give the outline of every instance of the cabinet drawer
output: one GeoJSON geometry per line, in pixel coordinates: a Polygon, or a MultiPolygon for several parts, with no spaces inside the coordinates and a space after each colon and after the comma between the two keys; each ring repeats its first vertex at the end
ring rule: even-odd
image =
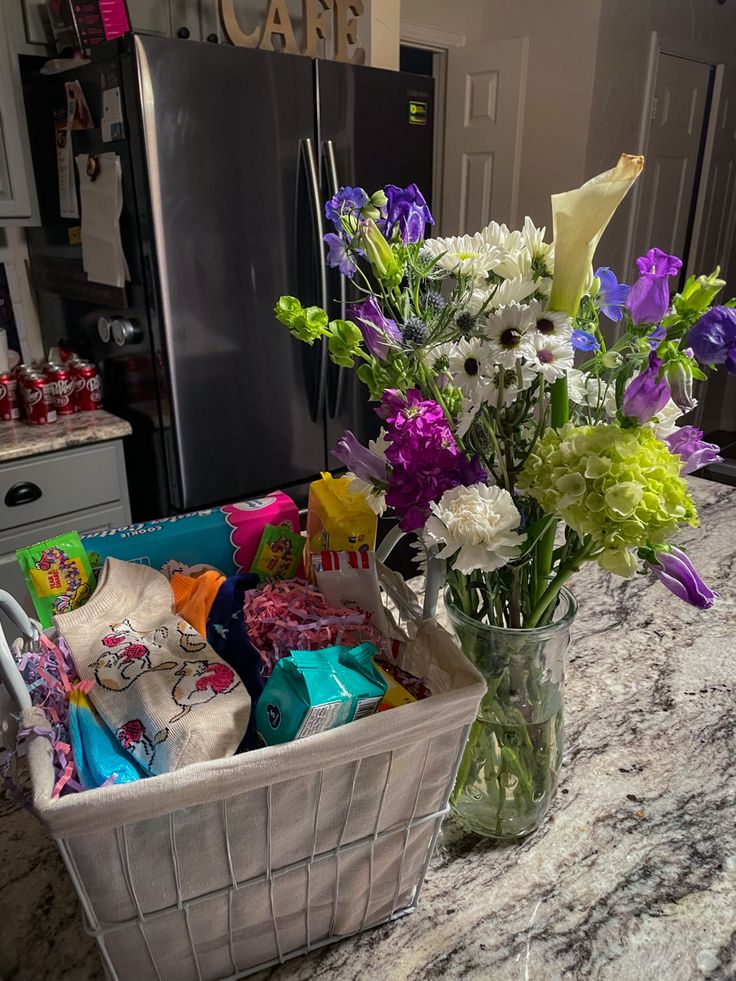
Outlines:
{"type": "MultiPolygon", "coordinates": [[[[106,443],[7,463],[0,468],[0,532],[6,533],[15,528],[117,501],[123,497],[124,475],[120,469],[120,457],[115,443],[106,443]],[[40,493],[36,500],[12,506],[8,502],[10,489],[23,484],[33,485],[40,493]]],[[[71,520],[67,527],[74,526],[71,520]]]]}

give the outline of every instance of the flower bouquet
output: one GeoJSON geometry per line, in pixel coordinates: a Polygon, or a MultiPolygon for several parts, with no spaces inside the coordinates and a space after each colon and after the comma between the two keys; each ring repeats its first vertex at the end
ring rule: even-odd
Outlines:
{"type": "Polygon", "coordinates": [[[592,268],[593,254],[607,223],[642,169],[643,158],[623,155],[616,167],[572,191],[552,196],[554,242],[528,218],[518,232],[493,222],[474,235],[424,239],[433,219],[419,188],[388,186],[370,196],[361,188],[343,188],[326,204],[328,261],[350,280],[356,297],[346,320],[330,320],[326,311],[285,295],[276,304],[276,317],[302,342],[326,344],[335,364],[356,368],[383,423],[379,437],[365,447],[348,431],[333,451],[378,513],[389,507],[399,520],[395,535],[414,533],[432,579],[446,581],[445,606],[465,652],[485,673],[489,688],[463,757],[453,798],[456,814],[471,829],[502,838],[525,834],[537,825],[553,797],[561,752],[563,664],[575,602],[564,584],[589,561],[619,576],[652,575],[684,601],[706,610],[715,599],[684,553],[669,542],[682,524],[697,526],[698,518],[684,476],[719,457],[694,426],[676,426],[677,418],[694,407],[693,380],[706,377],[701,366],[723,364],[736,373],[736,310],[731,305],[711,307],[724,282],[714,274],[689,278],[680,292],[670,296],[670,281],[681,269],[681,260],[654,247],[637,260],[638,275],[632,286],[619,282],[611,268],[592,268]]]}

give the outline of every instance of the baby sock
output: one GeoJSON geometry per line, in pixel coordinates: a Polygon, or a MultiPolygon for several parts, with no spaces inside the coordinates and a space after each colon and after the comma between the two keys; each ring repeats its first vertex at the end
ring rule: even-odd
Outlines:
{"type": "Polygon", "coordinates": [[[165,576],[149,567],[107,558],[95,592],[84,607],[55,617],[56,626],[66,639],[80,679],[96,682],[89,692],[92,703],[120,743],[151,773],[163,773],[196,762],[232,755],[245,733],[250,713],[250,697],[239,677],[186,621],[173,613],[173,594],[165,576]]]}

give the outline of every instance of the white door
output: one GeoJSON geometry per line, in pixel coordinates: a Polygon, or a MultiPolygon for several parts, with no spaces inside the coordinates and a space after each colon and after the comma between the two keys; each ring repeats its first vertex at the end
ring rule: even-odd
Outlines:
{"type": "Polygon", "coordinates": [[[526,82],[527,38],[516,38],[455,48],[448,50],[443,193],[443,235],[473,233],[493,219],[513,225],[517,218],[516,211],[524,87],[526,82]]]}
{"type": "Polygon", "coordinates": [[[685,259],[689,243],[691,218],[697,192],[698,169],[708,108],[711,66],[661,52],[658,59],[655,94],[651,112],[650,128],[634,243],[634,256],[641,255],[652,246],[685,259]]]}

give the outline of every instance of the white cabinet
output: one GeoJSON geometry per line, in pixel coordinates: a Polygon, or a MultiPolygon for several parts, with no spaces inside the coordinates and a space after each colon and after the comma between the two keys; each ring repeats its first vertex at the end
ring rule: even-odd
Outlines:
{"type": "Polygon", "coordinates": [[[0,4],[0,226],[7,224],[35,225],[39,223],[38,211],[25,115],[22,105],[22,94],[17,54],[12,43],[13,32],[8,20],[5,4],[0,4]]]}

